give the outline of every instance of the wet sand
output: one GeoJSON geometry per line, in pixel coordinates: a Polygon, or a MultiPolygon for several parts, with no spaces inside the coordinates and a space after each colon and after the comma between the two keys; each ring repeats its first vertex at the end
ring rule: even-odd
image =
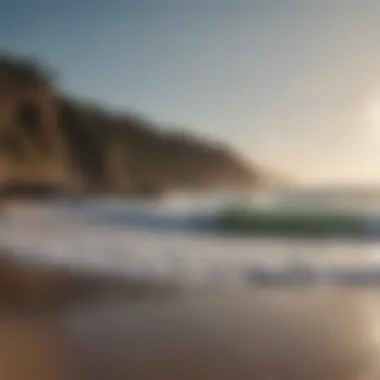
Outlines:
{"type": "Polygon", "coordinates": [[[124,379],[151,380],[249,380],[376,380],[380,378],[378,361],[380,350],[380,293],[328,288],[291,289],[223,288],[184,289],[167,286],[153,288],[146,284],[130,284],[120,280],[93,276],[37,266],[27,266],[11,260],[9,255],[2,254],[0,264],[1,293],[0,299],[0,378],[20,380],[41,379],[120,380],[124,379]]]}
{"type": "Polygon", "coordinates": [[[378,379],[380,375],[378,370],[379,344],[373,334],[378,322],[370,309],[380,298],[378,294],[358,293],[325,290],[313,292],[299,289],[292,292],[280,290],[246,292],[240,289],[220,291],[210,289],[182,294],[179,298],[157,301],[153,299],[127,304],[115,304],[97,311],[93,309],[83,310],[66,321],[65,328],[74,340],[74,344],[87,368],[94,370],[103,379],[109,374],[112,379],[205,379],[213,380],[242,379],[337,380],[378,379]]]}
{"type": "Polygon", "coordinates": [[[79,367],[76,367],[76,361],[72,354],[70,344],[65,341],[65,337],[59,334],[58,329],[47,322],[28,316],[17,314],[6,314],[2,313],[0,316],[0,378],[14,380],[69,380],[67,379],[79,380],[79,367]]]}

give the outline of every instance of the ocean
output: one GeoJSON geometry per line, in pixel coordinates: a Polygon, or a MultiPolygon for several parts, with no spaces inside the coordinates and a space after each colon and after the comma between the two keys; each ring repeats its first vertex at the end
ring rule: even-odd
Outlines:
{"type": "Polygon", "coordinates": [[[301,238],[245,236],[227,236],[216,231],[204,233],[201,227],[213,222],[225,208],[235,204],[242,204],[247,198],[228,195],[217,197],[176,195],[159,201],[127,200],[112,198],[97,198],[80,201],[47,201],[15,204],[5,209],[0,215],[0,246],[26,259],[34,260],[120,274],[127,277],[150,279],[156,281],[173,281],[190,284],[201,284],[214,282],[288,285],[299,284],[335,284],[371,286],[380,285],[380,236],[377,218],[372,214],[362,221],[372,230],[370,239],[316,238],[301,238]]]}
{"type": "Polygon", "coordinates": [[[80,201],[46,201],[11,205],[0,213],[0,244],[21,260],[28,260],[108,274],[115,274],[144,282],[181,284],[181,292],[157,298],[154,293],[121,302],[110,301],[96,305],[81,305],[61,316],[61,328],[80,363],[101,378],[243,380],[259,379],[320,380],[377,380],[380,375],[379,359],[380,355],[380,239],[307,239],[263,237],[230,237],[217,232],[203,233],[193,226],[213,221],[225,207],[242,202],[242,198],[174,196],[160,201],[144,201],[103,198],[80,201]]]}

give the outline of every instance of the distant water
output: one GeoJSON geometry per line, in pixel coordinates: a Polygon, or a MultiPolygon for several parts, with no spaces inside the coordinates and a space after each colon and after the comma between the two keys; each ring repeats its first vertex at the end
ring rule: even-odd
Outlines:
{"type": "MultiPolygon", "coordinates": [[[[380,285],[380,240],[362,241],[335,239],[326,240],[263,238],[229,238],[219,234],[202,234],[192,228],[195,224],[211,222],[223,208],[234,203],[243,202],[241,197],[227,195],[220,197],[200,196],[196,197],[176,196],[158,202],[134,201],[107,198],[82,201],[51,201],[14,205],[0,215],[0,247],[10,248],[15,254],[31,259],[57,263],[62,265],[81,266],[95,270],[117,272],[126,276],[159,280],[171,280],[187,283],[230,282],[234,283],[291,284],[297,283],[320,284],[332,282],[343,284],[380,285]]],[[[368,221],[376,225],[377,221],[372,214],[368,221]]]]}

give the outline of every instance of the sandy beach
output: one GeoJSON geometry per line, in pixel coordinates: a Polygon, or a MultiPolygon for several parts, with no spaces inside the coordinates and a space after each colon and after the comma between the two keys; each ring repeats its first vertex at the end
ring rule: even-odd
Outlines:
{"type": "Polygon", "coordinates": [[[379,354],[380,295],[376,292],[324,288],[294,289],[202,288],[184,289],[166,286],[153,288],[149,285],[123,284],[108,278],[97,278],[34,266],[26,266],[12,260],[3,252],[0,278],[8,282],[1,295],[0,338],[0,377],[15,379],[92,379],[193,380],[261,379],[318,380],[366,380],[377,379],[379,375],[377,363],[379,354]]]}

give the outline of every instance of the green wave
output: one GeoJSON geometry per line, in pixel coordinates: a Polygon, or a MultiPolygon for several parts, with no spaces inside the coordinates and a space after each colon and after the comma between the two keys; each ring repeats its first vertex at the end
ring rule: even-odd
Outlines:
{"type": "Polygon", "coordinates": [[[305,235],[340,234],[355,234],[363,231],[364,220],[363,216],[355,213],[342,211],[325,211],[295,210],[279,211],[273,210],[245,209],[234,209],[223,212],[218,222],[218,226],[226,230],[232,231],[266,233],[280,233],[305,235]]]}

